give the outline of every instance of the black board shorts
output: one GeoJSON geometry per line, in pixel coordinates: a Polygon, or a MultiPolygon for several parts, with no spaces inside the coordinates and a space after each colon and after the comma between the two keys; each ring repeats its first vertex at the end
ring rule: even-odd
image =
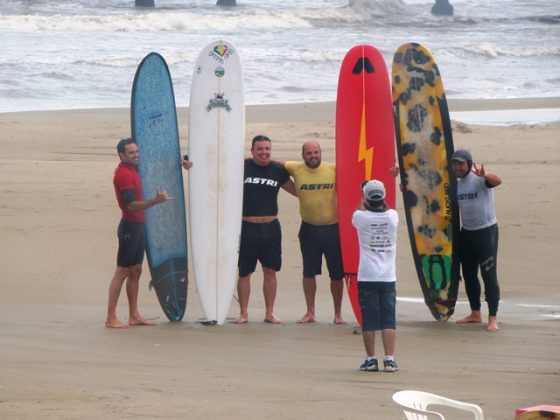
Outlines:
{"type": "Polygon", "coordinates": [[[119,224],[117,233],[119,244],[117,259],[117,267],[129,267],[143,263],[146,243],[144,222],[133,222],[121,220],[119,224]]]}
{"type": "Polygon", "coordinates": [[[330,279],[334,281],[341,281],[344,276],[340,244],[338,223],[322,226],[316,226],[302,221],[298,236],[303,260],[303,277],[314,277],[321,274],[322,270],[322,257],[324,254],[329,274],[330,279]]]}
{"type": "Polygon", "coordinates": [[[280,221],[277,219],[268,223],[254,223],[243,221],[242,224],[240,248],[238,264],[240,277],[244,277],[254,272],[256,268],[257,261],[260,261],[263,266],[277,271],[281,269],[282,260],[281,255],[281,241],[282,237],[280,221]]]}

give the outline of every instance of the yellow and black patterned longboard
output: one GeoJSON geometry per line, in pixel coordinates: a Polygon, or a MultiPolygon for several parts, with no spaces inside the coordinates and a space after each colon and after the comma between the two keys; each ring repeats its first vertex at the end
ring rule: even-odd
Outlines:
{"type": "Polygon", "coordinates": [[[450,164],[453,147],[451,127],[445,94],[438,67],[430,51],[420,44],[410,43],[399,47],[395,54],[392,66],[392,80],[393,108],[395,117],[396,139],[405,212],[414,261],[425,301],[435,319],[445,322],[453,314],[457,297],[459,278],[459,258],[455,244],[459,227],[459,216],[455,198],[456,180],[451,171],[450,164]]]}

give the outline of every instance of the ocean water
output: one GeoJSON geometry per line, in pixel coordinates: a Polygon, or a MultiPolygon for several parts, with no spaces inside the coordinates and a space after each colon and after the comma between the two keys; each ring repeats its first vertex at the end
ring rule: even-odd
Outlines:
{"type": "Polygon", "coordinates": [[[560,0],[452,0],[456,16],[443,18],[430,15],[432,0],[238,0],[238,7],[218,8],[213,0],[156,0],[156,9],[134,8],[134,0],[1,0],[0,8],[0,112],[129,106],[132,83],[137,66],[144,56],[153,50],[162,53],[170,67],[178,106],[188,106],[193,63],[202,48],[214,39],[225,38],[238,46],[244,63],[246,99],[248,104],[335,101],[339,68],[346,51],[356,44],[369,43],[380,49],[389,68],[395,51],[403,42],[418,42],[426,44],[438,61],[449,98],[503,98],[560,96],[560,0]]]}

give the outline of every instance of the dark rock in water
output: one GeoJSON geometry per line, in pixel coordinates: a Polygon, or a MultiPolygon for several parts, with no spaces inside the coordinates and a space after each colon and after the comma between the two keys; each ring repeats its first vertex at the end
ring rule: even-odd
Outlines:
{"type": "Polygon", "coordinates": [[[236,0],[217,0],[217,5],[220,6],[236,6],[236,0]]]}
{"type": "Polygon", "coordinates": [[[453,6],[449,3],[449,0],[436,0],[435,5],[432,7],[431,12],[432,14],[440,16],[452,16],[454,12],[453,6]]]}
{"type": "Polygon", "coordinates": [[[154,0],[135,0],[135,6],[138,7],[155,7],[155,3],[154,0]]]}

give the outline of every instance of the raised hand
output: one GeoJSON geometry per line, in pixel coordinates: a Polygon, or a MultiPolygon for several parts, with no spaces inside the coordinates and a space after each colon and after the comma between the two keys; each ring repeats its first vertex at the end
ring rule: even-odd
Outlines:
{"type": "Polygon", "coordinates": [[[479,169],[476,164],[473,161],[472,168],[472,172],[476,175],[480,177],[484,177],[486,176],[486,172],[483,164],[482,164],[479,169]]]}
{"type": "Polygon", "coordinates": [[[156,188],[156,194],[155,198],[158,203],[164,202],[173,198],[171,197],[170,197],[166,191],[162,191],[158,188],[156,188]]]}

